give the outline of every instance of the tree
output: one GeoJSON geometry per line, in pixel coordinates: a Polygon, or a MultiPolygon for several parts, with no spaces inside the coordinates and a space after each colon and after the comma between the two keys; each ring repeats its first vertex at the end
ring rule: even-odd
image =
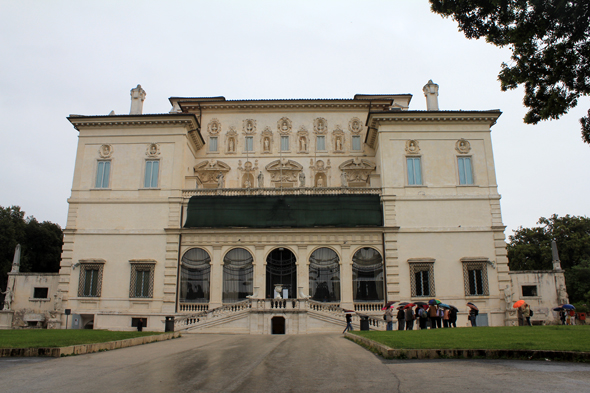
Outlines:
{"type": "MultiPolygon", "coordinates": [[[[498,77],[503,91],[516,88],[524,84],[525,92],[523,103],[529,110],[523,119],[526,124],[537,124],[540,120],[557,119],[571,108],[575,107],[580,97],[590,95],[590,1],[583,0],[430,0],[432,11],[446,17],[450,17],[458,22],[459,28],[468,39],[485,37],[486,41],[499,47],[508,47],[512,50],[511,65],[504,63],[498,77]]],[[[583,141],[590,144],[590,109],[588,115],[580,119],[583,141]]]]}
{"type": "Polygon", "coordinates": [[[590,301],[590,218],[583,216],[572,216],[568,215],[561,217],[555,214],[548,218],[541,217],[538,222],[541,226],[530,228],[519,227],[509,238],[509,243],[507,247],[510,270],[552,270],[552,259],[551,241],[556,240],[562,268],[564,269],[568,294],[571,302],[590,301]]]}
{"type": "MultiPolygon", "coordinates": [[[[11,271],[16,245],[21,243],[21,272],[59,272],[63,240],[63,231],[59,225],[46,221],[40,223],[32,216],[25,218],[25,212],[18,206],[5,207],[0,206],[0,290],[5,291],[8,277],[7,273],[11,271]]],[[[0,304],[3,303],[3,295],[1,295],[0,304]]]]}

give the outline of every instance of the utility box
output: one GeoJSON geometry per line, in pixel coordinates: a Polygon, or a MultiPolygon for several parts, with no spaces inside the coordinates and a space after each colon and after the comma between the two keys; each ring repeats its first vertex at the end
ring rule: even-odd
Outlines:
{"type": "Polygon", "coordinates": [[[83,328],[82,325],[82,316],[79,314],[71,314],[69,317],[71,321],[71,329],[79,329],[83,328]]]}
{"type": "Polygon", "coordinates": [[[174,325],[175,317],[173,316],[167,316],[165,320],[165,332],[174,332],[174,325]]]}

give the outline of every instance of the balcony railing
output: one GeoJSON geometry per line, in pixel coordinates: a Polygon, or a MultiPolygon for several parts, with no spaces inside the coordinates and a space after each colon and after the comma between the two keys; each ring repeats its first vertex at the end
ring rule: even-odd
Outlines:
{"type": "Polygon", "coordinates": [[[381,188],[367,188],[345,187],[298,187],[294,188],[227,188],[197,189],[183,190],[183,198],[189,198],[193,196],[266,196],[289,195],[368,195],[381,195],[381,188]]]}

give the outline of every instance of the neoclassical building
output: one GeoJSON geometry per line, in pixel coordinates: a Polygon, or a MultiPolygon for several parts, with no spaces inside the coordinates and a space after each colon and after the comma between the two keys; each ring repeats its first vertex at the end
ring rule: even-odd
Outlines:
{"type": "Polygon", "coordinates": [[[504,290],[510,283],[490,133],[501,111],[438,110],[438,86],[430,81],[424,88],[428,110],[410,110],[411,94],[357,95],[350,99],[227,100],[223,97],[172,97],[169,114],[141,114],[145,93],[140,86],[132,90],[131,114],[96,116],[69,115],[68,120],[80,134],[58,286],[64,309],[69,309],[81,328],[132,329],[140,318],[147,320],[147,330],[164,330],[166,317],[175,317],[176,329],[205,332],[280,333],[294,334],[322,331],[340,331],[344,326],[343,309],[368,316],[372,328],[383,329],[381,308],[386,301],[422,301],[435,298],[460,308],[459,325],[467,324],[467,301],[480,308],[480,324],[505,325],[507,316],[504,290]]]}

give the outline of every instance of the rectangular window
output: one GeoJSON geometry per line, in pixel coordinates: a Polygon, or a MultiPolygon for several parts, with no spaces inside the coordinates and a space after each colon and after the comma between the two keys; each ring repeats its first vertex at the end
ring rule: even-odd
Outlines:
{"type": "Polygon", "coordinates": [[[411,287],[412,297],[431,297],[435,296],[434,275],[434,262],[421,263],[411,262],[410,264],[411,287]]]}
{"type": "Polygon", "coordinates": [[[289,136],[281,136],[281,151],[288,151],[289,149],[289,136]]]}
{"type": "Polygon", "coordinates": [[[469,185],[473,184],[473,177],[472,172],[471,157],[458,157],[459,181],[460,185],[469,185]]]}
{"type": "Polygon", "coordinates": [[[212,152],[217,152],[218,150],[218,137],[209,137],[209,151],[212,152]]]}
{"type": "Polygon", "coordinates": [[[78,296],[82,297],[100,297],[101,295],[102,274],[103,270],[103,263],[85,263],[81,264],[80,271],[80,276],[78,296]]]}
{"type": "Polygon", "coordinates": [[[317,136],[317,139],[316,150],[320,151],[324,151],[326,150],[325,137],[326,136],[317,136]]]}
{"type": "Polygon", "coordinates": [[[537,287],[536,285],[523,285],[522,288],[522,296],[525,297],[533,297],[538,296],[537,287]]]}
{"type": "Polygon", "coordinates": [[[360,136],[352,136],[352,150],[355,151],[360,151],[361,149],[361,141],[360,136]]]}
{"type": "Polygon", "coordinates": [[[158,183],[159,161],[157,160],[146,161],[146,166],[144,184],[144,188],[154,188],[158,187],[158,183]]]}
{"type": "Polygon", "coordinates": [[[41,288],[35,287],[33,297],[37,299],[47,299],[48,297],[48,288],[41,288]]]}
{"type": "Polygon", "coordinates": [[[421,172],[421,161],[420,157],[407,157],[408,185],[422,185],[421,172]]]}
{"type": "Polygon", "coordinates": [[[253,137],[249,136],[247,136],[245,140],[245,151],[250,152],[254,151],[253,150],[253,137]]]}
{"type": "Polygon", "coordinates": [[[130,298],[153,298],[154,265],[154,263],[132,263],[131,266],[130,294],[129,293],[130,298]]]}
{"type": "Polygon", "coordinates": [[[110,161],[98,161],[96,179],[95,188],[109,188],[110,165],[110,161]]]}
{"type": "Polygon", "coordinates": [[[487,269],[486,262],[464,262],[463,265],[464,276],[465,292],[465,296],[489,296],[487,269]]]}

